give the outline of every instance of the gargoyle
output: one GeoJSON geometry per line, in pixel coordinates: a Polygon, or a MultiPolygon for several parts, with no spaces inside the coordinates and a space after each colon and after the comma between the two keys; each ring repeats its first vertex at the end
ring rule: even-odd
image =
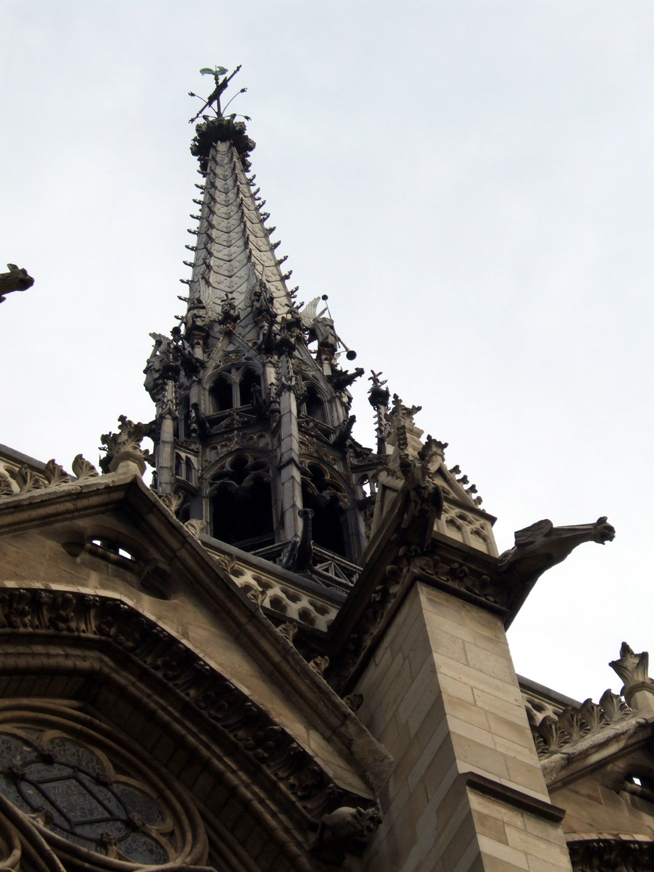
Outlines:
{"type": "Polygon", "coordinates": [[[340,867],[344,862],[348,853],[360,854],[365,847],[369,839],[383,822],[378,808],[374,807],[369,809],[346,807],[340,807],[330,814],[323,815],[316,839],[312,848],[312,854],[324,861],[340,867]]]}
{"type": "Polygon", "coordinates": [[[4,302],[8,293],[19,291],[25,291],[34,284],[34,280],[24,268],[19,268],[16,264],[6,264],[10,272],[0,273],[0,303],[4,302]]]}
{"type": "Polygon", "coordinates": [[[345,390],[354,383],[354,381],[364,374],[364,369],[358,366],[354,371],[350,371],[337,369],[333,369],[331,375],[327,376],[328,380],[336,392],[340,392],[345,390]]]}
{"type": "Polygon", "coordinates": [[[356,422],[356,416],[350,415],[337,427],[332,440],[332,444],[336,447],[342,448],[346,446],[351,437],[353,427],[356,422]]]}
{"type": "Polygon", "coordinates": [[[549,520],[543,520],[516,532],[514,547],[500,555],[498,580],[516,589],[516,595],[510,610],[515,613],[537,580],[545,571],[564,560],[578,545],[590,541],[603,544],[615,538],[615,528],[608,523],[606,517],[600,517],[594,524],[557,527],[549,520]]]}

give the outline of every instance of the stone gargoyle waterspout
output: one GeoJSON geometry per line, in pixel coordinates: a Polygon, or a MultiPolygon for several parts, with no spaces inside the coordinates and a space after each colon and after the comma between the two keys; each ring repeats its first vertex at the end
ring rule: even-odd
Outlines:
{"type": "Polygon", "coordinates": [[[515,614],[540,576],[547,570],[564,560],[579,545],[589,541],[603,544],[614,539],[615,530],[605,517],[600,517],[597,521],[591,524],[555,527],[550,520],[542,520],[523,529],[515,532],[515,546],[500,555],[498,581],[515,591],[510,604],[510,611],[515,614]]]}
{"type": "Polygon", "coordinates": [[[34,284],[34,280],[25,269],[21,268],[14,264],[7,264],[9,272],[0,273],[0,304],[6,300],[6,294],[18,291],[25,291],[34,284]]]}

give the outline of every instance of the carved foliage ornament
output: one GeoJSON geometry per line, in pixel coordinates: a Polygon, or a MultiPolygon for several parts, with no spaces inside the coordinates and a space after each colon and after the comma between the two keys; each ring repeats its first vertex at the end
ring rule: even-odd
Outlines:
{"type": "Polygon", "coordinates": [[[615,839],[605,838],[591,839],[583,839],[568,842],[568,848],[574,872],[640,872],[654,868],[654,842],[642,840],[631,840],[627,837],[621,836],[615,839]]]}
{"type": "Polygon", "coordinates": [[[15,483],[15,489],[11,482],[9,475],[0,471],[0,498],[6,496],[12,496],[16,493],[28,493],[35,490],[72,484],[78,484],[99,475],[95,467],[79,453],[72,462],[72,470],[76,478],[74,479],[65,472],[64,468],[52,459],[46,463],[42,473],[37,473],[25,464],[10,473],[15,483]]]}
{"type": "Polygon", "coordinates": [[[599,705],[588,699],[578,708],[567,706],[558,715],[551,711],[543,714],[537,709],[542,708],[537,701],[526,699],[527,713],[539,758],[546,757],[589,736],[617,723],[632,718],[636,714],[621,697],[607,689],[600,699],[599,705]]]}
{"type": "Polygon", "coordinates": [[[267,769],[279,784],[298,801],[309,815],[316,818],[346,803],[358,805],[362,798],[339,787],[302,747],[261,708],[242,691],[160,627],[123,602],[104,597],[68,592],[48,592],[30,589],[11,589],[0,594],[0,631],[46,631],[103,637],[126,652],[184,696],[198,712],[211,720],[223,733],[226,738],[267,769]]]}
{"type": "Polygon", "coordinates": [[[625,687],[629,688],[634,685],[643,683],[652,684],[648,674],[648,663],[649,657],[648,652],[643,652],[637,655],[625,641],[621,644],[620,656],[619,660],[611,661],[610,665],[622,680],[625,687]]]}
{"type": "Polygon", "coordinates": [[[154,457],[148,450],[141,448],[140,443],[150,430],[150,424],[135,423],[122,415],[118,417],[119,425],[118,433],[109,433],[101,436],[102,447],[99,449],[106,452],[106,456],[102,459],[100,465],[104,473],[116,471],[121,462],[127,460],[134,462],[144,471],[146,462],[154,467],[154,457]]]}

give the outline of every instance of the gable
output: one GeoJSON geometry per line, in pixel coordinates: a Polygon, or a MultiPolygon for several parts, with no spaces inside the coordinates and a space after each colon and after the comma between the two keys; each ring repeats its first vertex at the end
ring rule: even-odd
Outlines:
{"type": "MultiPolygon", "coordinates": [[[[186,658],[213,672],[234,687],[240,696],[298,745],[339,788],[369,799],[373,796],[367,781],[387,756],[360,725],[352,713],[201,546],[137,479],[108,475],[94,480],[84,487],[69,485],[22,495],[0,504],[0,583],[23,609],[45,588],[60,602],[71,596],[76,603],[94,597],[111,609],[133,613],[137,624],[150,627],[154,639],[162,637],[158,659],[169,657],[163,649],[178,649],[186,658]]],[[[31,621],[16,628],[5,618],[6,630],[25,632],[46,629],[31,621]]],[[[79,616],[63,631],[79,637],[85,622],[79,616]]]]}

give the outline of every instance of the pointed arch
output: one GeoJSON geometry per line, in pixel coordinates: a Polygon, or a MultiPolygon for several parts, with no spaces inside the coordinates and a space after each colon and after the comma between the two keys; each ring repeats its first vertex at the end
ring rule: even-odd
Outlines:
{"type": "Polygon", "coordinates": [[[213,474],[210,495],[212,535],[218,539],[248,551],[273,543],[275,539],[271,470],[267,461],[256,455],[238,453],[229,457],[213,474]]]}
{"type": "Polygon", "coordinates": [[[347,520],[346,511],[350,504],[344,487],[331,470],[314,460],[309,460],[305,466],[305,473],[302,478],[303,506],[314,511],[312,523],[314,543],[327,550],[343,556],[347,556],[347,520]]]}
{"type": "Polygon", "coordinates": [[[209,389],[209,393],[212,404],[212,410],[214,413],[228,411],[234,407],[234,382],[232,376],[227,372],[223,371],[213,381],[209,389]]]}

